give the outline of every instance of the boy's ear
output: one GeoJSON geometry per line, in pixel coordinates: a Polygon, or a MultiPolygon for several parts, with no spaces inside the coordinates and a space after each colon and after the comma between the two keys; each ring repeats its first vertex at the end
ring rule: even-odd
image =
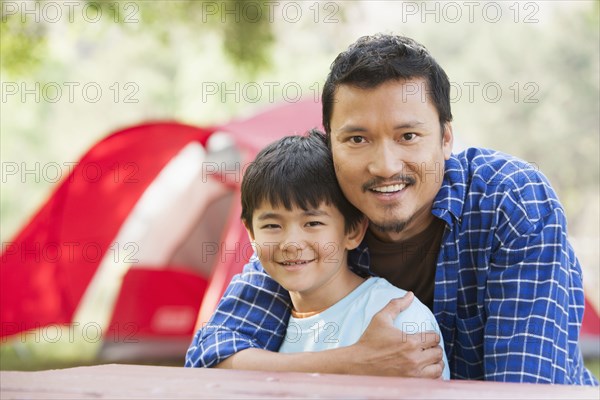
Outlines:
{"type": "Polygon", "coordinates": [[[364,215],[361,220],[346,236],[346,249],[351,250],[357,247],[362,241],[365,235],[368,225],[368,220],[364,215]]]}
{"type": "Polygon", "coordinates": [[[252,229],[249,225],[246,220],[242,219],[242,222],[246,230],[250,240],[252,242],[254,241],[254,237],[252,229]]]}

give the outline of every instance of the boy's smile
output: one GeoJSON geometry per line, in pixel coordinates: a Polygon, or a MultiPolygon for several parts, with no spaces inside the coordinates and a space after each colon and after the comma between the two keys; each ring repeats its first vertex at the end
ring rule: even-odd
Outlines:
{"type": "Polygon", "coordinates": [[[292,271],[301,269],[308,264],[316,260],[317,259],[313,259],[309,260],[292,260],[279,262],[280,265],[287,270],[292,271]]]}

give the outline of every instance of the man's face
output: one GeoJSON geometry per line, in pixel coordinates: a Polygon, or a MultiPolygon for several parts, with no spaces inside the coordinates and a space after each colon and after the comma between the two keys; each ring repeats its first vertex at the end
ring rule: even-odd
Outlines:
{"type": "Polygon", "coordinates": [[[437,110],[429,98],[426,82],[422,78],[406,81],[390,81],[372,89],[362,89],[342,84],[336,91],[331,122],[331,144],[336,173],[340,185],[347,199],[369,218],[371,231],[383,240],[392,241],[405,240],[424,230],[432,220],[431,207],[434,199],[441,186],[444,170],[444,161],[450,157],[453,138],[451,126],[447,124],[442,135],[437,110]]]}

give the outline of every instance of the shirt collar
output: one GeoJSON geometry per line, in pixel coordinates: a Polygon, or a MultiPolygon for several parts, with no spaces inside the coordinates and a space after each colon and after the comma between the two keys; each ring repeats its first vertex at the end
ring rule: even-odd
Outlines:
{"type": "Polygon", "coordinates": [[[432,214],[437,217],[443,219],[446,223],[451,224],[456,220],[460,220],[462,214],[465,201],[466,192],[467,172],[456,155],[452,154],[450,158],[445,163],[445,171],[443,181],[440,189],[434,200],[432,207],[432,214]]]}

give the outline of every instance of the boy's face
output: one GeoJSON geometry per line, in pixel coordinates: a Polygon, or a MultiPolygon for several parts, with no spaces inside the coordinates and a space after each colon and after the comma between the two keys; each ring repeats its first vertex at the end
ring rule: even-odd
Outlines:
{"type": "Polygon", "coordinates": [[[357,247],[364,235],[366,228],[366,221],[351,232],[345,233],[344,218],[337,208],[323,203],[316,209],[303,210],[294,206],[290,212],[282,206],[274,207],[269,202],[264,202],[254,211],[252,220],[253,234],[247,230],[262,264],[267,273],[288,291],[306,295],[313,295],[319,290],[335,290],[335,278],[347,272],[347,250],[357,247]]]}

